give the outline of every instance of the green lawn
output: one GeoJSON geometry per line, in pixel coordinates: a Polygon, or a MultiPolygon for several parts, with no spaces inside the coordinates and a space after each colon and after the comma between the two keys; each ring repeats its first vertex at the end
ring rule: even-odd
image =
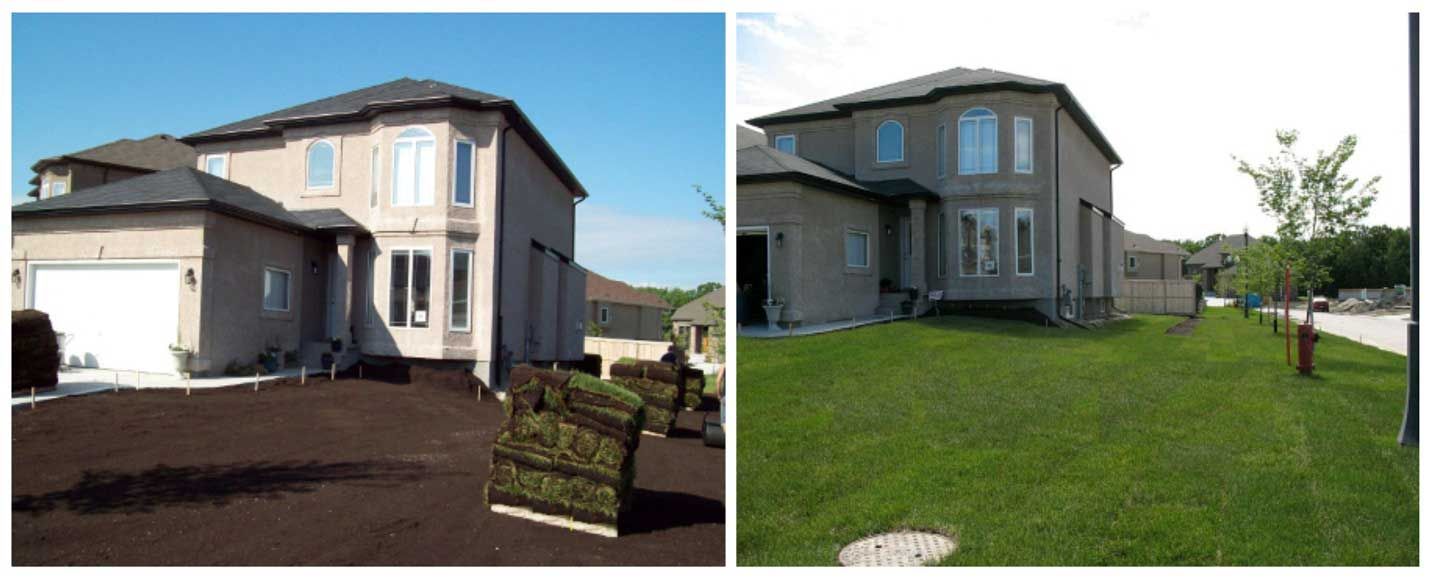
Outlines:
{"type": "Polygon", "coordinates": [[[1308,380],[1285,365],[1284,340],[1230,309],[1213,309],[1190,338],[1164,335],[1180,318],[1143,316],[1096,331],[1051,329],[1023,323],[960,317],[927,318],[802,338],[738,341],[738,565],[834,565],[840,546],[868,534],[899,528],[945,531],[959,537],[960,550],[944,562],[950,565],[1414,565],[1418,563],[1418,450],[1396,445],[1403,404],[1406,358],[1325,334],[1318,346],[1318,372],[1308,380]]]}

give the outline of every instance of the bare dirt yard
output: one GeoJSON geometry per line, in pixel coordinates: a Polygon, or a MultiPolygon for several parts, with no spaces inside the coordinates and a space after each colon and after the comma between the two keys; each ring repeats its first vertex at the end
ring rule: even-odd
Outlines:
{"type": "Polygon", "coordinates": [[[377,380],[366,379],[266,382],[256,394],[251,386],[197,391],[186,397],[183,390],[128,391],[66,398],[12,411],[13,440],[12,557],[14,565],[715,565],[724,563],[724,450],[704,447],[697,432],[703,412],[683,412],[671,438],[641,438],[633,507],[620,538],[605,538],[491,513],[481,499],[494,436],[503,415],[499,403],[488,394],[480,402],[470,388],[419,374],[377,380]]]}

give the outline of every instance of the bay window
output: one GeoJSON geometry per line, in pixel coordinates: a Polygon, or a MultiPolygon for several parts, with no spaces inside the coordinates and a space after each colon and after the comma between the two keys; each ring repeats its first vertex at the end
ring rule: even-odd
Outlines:
{"type": "Polygon", "coordinates": [[[998,144],[997,139],[997,117],[992,111],[985,108],[975,108],[964,113],[959,119],[959,173],[963,175],[997,173],[998,144]]]}
{"type": "Polygon", "coordinates": [[[394,142],[393,148],[392,197],[392,206],[425,206],[434,204],[436,160],[435,155],[435,141],[431,133],[421,127],[413,127],[403,131],[394,142]]]}
{"type": "Polygon", "coordinates": [[[431,276],[431,250],[399,249],[391,252],[391,271],[389,295],[390,299],[390,325],[397,327],[407,327],[426,328],[430,319],[429,314],[429,300],[431,276]]]}
{"type": "Polygon", "coordinates": [[[960,276],[998,276],[999,234],[998,209],[994,208],[960,210],[960,276]]]}

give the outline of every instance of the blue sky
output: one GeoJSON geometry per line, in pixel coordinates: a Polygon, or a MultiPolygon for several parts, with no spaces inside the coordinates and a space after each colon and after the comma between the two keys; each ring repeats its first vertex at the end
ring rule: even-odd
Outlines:
{"type": "Polygon", "coordinates": [[[13,94],[12,203],[24,202],[33,161],[126,137],[139,138],[157,133],[186,134],[326,96],[403,77],[436,79],[515,99],[593,196],[578,207],[577,260],[608,277],[631,282],[691,287],[705,281],[723,281],[723,238],[719,225],[699,215],[705,205],[690,187],[696,183],[723,199],[724,191],[724,15],[605,15],[263,15],[259,14],[131,15],[18,14],[13,16],[13,94]]]}

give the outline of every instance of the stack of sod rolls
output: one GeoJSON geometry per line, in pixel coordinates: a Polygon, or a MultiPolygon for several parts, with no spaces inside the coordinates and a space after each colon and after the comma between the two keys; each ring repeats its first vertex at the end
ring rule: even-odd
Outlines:
{"type": "Polygon", "coordinates": [[[684,379],[684,407],[688,410],[700,410],[703,404],[703,397],[705,389],[705,375],[700,369],[688,366],[684,366],[680,369],[684,379]]]}
{"type": "Polygon", "coordinates": [[[618,517],[628,506],[635,476],[634,459],[644,421],[643,402],[637,395],[587,374],[563,372],[520,366],[511,370],[511,390],[503,405],[506,417],[494,443],[491,472],[485,491],[486,501],[493,511],[572,529],[613,537],[618,534],[618,517]]]}
{"type": "Polygon", "coordinates": [[[644,402],[646,421],[645,431],[656,436],[666,436],[675,425],[677,413],[683,405],[684,378],[674,364],[648,360],[622,360],[612,365],[610,370],[611,382],[629,390],[639,396],[644,402]]]}

